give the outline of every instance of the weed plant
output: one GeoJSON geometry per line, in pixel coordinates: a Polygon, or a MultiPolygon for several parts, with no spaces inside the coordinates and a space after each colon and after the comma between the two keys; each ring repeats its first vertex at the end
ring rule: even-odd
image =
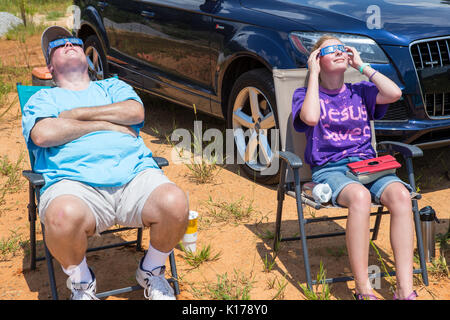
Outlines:
{"type": "Polygon", "coordinates": [[[242,197],[238,200],[234,202],[216,202],[212,200],[211,195],[206,202],[210,215],[217,221],[220,222],[231,222],[238,223],[244,221],[248,221],[255,212],[256,211],[253,207],[253,201],[251,201],[247,204],[244,203],[244,198],[242,197]]]}
{"type": "Polygon", "coordinates": [[[307,288],[309,286],[298,283],[304,294],[307,300],[330,300],[331,296],[329,284],[326,281],[326,271],[323,265],[322,260],[320,263],[319,272],[317,276],[317,280],[316,285],[312,288],[307,288]]]}
{"type": "Polygon", "coordinates": [[[254,283],[253,279],[249,278],[242,273],[234,269],[234,276],[230,279],[227,273],[217,275],[217,282],[214,284],[209,284],[206,286],[207,294],[210,299],[219,300],[250,300],[250,292],[252,288],[254,283]]]}
{"type": "Polygon", "coordinates": [[[211,252],[211,248],[210,245],[209,245],[205,247],[203,246],[200,251],[194,252],[191,251],[186,249],[181,242],[180,247],[184,254],[183,259],[191,266],[195,268],[199,267],[199,266],[205,262],[211,261],[215,261],[219,259],[221,254],[220,252],[212,256],[211,252]]]}
{"type": "Polygon", "coordinates": [[[0,261],[2,261],[7,260],[10,255],[15,255],[18,250],[25,246],[26,242],[22,240],[22,236],[16,232],[18,231],[16,230],[10,230],[11,234],[8,238],[4,239],[4,238],[0,239],[0,261]]]}

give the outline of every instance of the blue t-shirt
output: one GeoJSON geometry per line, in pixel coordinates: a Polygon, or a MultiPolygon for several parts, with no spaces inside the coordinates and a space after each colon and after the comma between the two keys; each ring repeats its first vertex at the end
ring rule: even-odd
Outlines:
{"type": "MultiPolygon", "coordinates": [[[[159,168],[152,157],[152,152],[146,147],[143,140],[140,136],[136,138],[131,135],[115,131],[96,131],[59,146],[44,148],[35,145],[30,137],[30,133],[37,120],[50,117],[57,117],[63,111],[75,108],[100,106],[133,99],[143,104],[131,86],[120,80],[113,78],[99,81],[91,82],[87,89],[79,91],[73,91],[57,87],[49,89],[42,89],[32,96],[24,107],[22,118],[23,134],[29,150],[34,157],[33,170],[44,175],[45,184],[41,191],[42,193],[51,185],[63,179],[79,181],[95,187],[107,187],[120,186],[126,184],[145,168],[159,168]]],[[[143,122],[132,127],[138,134],[143,122]]]]}

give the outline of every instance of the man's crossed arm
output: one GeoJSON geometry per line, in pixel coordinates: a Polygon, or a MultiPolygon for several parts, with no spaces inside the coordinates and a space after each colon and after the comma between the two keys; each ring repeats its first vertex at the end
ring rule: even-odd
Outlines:
{"type": "Polygon", "coordinates": [[[61,112],[58,118],[45,118],[37,122],[32,129],[30,137],[37,146],[44,147],[51,147],[64,144],[74,140],[86,134],[97,131],[116,131],[132,135],[136,137],[136,132],[129,126],[141,123],[144,119],[144,109],[141,103],[134,100],[126,100],[126,101],[95,107],[83,107],[61,112]]]}

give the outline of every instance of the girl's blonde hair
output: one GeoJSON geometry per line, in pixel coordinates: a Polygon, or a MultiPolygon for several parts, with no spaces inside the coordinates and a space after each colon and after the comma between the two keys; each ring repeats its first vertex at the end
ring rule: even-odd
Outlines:
{"type": "MultiPolygon", "coordinates": [[[[336,40],[340,42],[341,42],[340,39],[334,36],[329,35],[325,35],[320,38],[317,41],[312,48],[310,52],[310,54],[317,49],[320,48],[325,41],[330,40],[336,40]]],[[[309,69],[305,78],[304,87],[307,87],[309,79],[310,72],[309,69]]],[[[321,81],[320,76],[319,74],[319,81],[321,81]]]]}

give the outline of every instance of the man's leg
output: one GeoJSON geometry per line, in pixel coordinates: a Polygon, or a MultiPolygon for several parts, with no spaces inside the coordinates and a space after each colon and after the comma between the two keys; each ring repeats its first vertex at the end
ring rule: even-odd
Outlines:
{"type": "Polygon", "coordinates": [[[145,201],[141,214],[142,221],[144,225],[150,227],[150,239],[149,248],[146,254],[141,261],[136,274],[136,278],[138,282],[144,289],[144,296],[149,299],[154,300],[175,300],[174,292],[164,276],[165,264],[168,257],[185,232],[188,222],[188,202],[185,193],[175,185],[171,183],[163,183],[154,189],[145,201]]]}
{"type": "Polygon", "coordinates": [[[61,195],[52,200],[46,209],[44,222],[45,228],[46,245],[54,257],[62,266],[66,270],[79,265],[83,260],[87,247],[87,238],[95,233],[96,223],[93,213],[85,202],[76,196],[70,195],[61,195]]]}
{"type": "Polygon", "coordinates": [[[145,227],[150,227],[151,237],[150,246],[160,252],[170,254],[171,250],[176,246],[183,236],[187,226],[189,211],[187,198],[183,190],[171,183],[164,183],[156,188],[147,199],[142,211],[142,220],[145,227]]]}

